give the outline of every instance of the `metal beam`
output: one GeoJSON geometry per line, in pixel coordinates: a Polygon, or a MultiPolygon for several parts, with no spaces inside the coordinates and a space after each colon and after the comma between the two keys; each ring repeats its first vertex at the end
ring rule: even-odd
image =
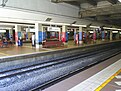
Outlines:
{"type": "Polygon", "coordinates": [[[96,4],[98,3],[94,0],[86,0],[87,2],[94,6],[98,5],[96,4]]]}
{"type": "Polygon", "coordinates": [[[9,1],[7,0],[2,0],[2,4],[0,6],[5,7],[7,2],[9,1]]]}
{"type": "Polygon", "coordinates": [[[118,0],[106,0],[109,2],[113,4],[117,4],[118,0]]]}
{"type": "Polygon", "coordinates": [[[66,2],[70,2],[77,1],[78,2],[80,0],[52,0],[50,1],[55,3],[66,2]]]}
{"type": "Polygon", "coordinates": [[[121,12],[120,14],[116,14],[105,16],[97,16],[96,19],[100,21],[105,20],[116,20],[121,19],[121,12]]]}
{"type": "Polygon", "coordinates": [[[87,9],[83,11],[80,11],[80,18],[93,17],[94,16],[107,15],[116,14],[121,13],[121,4],[115,4],[111,6],[100,7],[87,9]]]}
{"type": "MultiPolygon", "coordinates": [[[[67,3],[74,2],[81,3],[81,0],[52,0],[50,1],[56,3],[67,2],[67,3]]],[[[94,0],[85,0],[85,2],[90,3],[92,5],[96,6],[97,4],[98,3],[94,0]]]]}

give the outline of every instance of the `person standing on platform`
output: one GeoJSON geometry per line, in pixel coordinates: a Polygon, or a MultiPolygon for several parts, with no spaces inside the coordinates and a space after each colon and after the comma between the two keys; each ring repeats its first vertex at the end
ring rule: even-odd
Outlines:
{"type": "Polygon", "coordinates": [[[23,46],[23,42],[22,37],[19,37],[18,42],[18,46],[23,46]]]}
{"type": "Polygon", "coordinates": [[[35,33],[33,33],[32,36],[32,47],[35,47],[35,33]]]}
{"type": "Polygon", "coordinates": [[[80,34],[76,33],[76,45],[79,45],[79,35],[80,34]]]}

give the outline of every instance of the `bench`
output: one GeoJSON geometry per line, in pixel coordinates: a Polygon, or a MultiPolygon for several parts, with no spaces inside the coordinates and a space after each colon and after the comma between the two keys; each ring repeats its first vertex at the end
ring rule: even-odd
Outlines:
{"type": "Polygon", "coordinates": [[[1,48],[6,47],[13,46],[13,43],[11,42],[3,43],[1,40],[0,42],[0,46],[1,48]]]}
{"type": "Polygon", "coordinates": [[[61,41],[46,41],[48,42],[43,42],[42,46],[45,48],[52,47],[57,47],[64,46],[63,42],[61,41]]]}
{"type": "Polygon", "coordinates": [[[3,47],[3,43],[4,42],[0,41],[0,47],[3,47]]]}

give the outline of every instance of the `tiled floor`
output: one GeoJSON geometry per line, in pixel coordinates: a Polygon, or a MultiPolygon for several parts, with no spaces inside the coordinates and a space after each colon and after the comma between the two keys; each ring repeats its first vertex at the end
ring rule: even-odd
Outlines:
{"type": "MultiPolygon", "coordinates": [[[[75,45],[73,39],[72,41],[68,41],[68,44],[63,47],[59,47],[47,48],[43,48],[37,49],[31,46],[31,43],[24,43],[22,47],[15,46],[15,45],[11,47],[5,48],[0,48],[0,57],[9,56],[15,55],[26,54],[37,52],[44,52],[56,50],[59,50],[67,48],[72,48],[77,47],[79,46],[77,45],[75,45]]],[[[92,42],[89,44],[87,44],[79,45],[80,47],[87,46],[89,46],[102,43],[108,42],[110,41],[104,41],[98,40],[95,44],[92,42]]]]}
{"type": "MultiPolygon", "coordinates": [[[[110,83],[109,81],[109,84],[104,87],[101,91],[107,91],[105,90],[110,91],[121,91],[121,73],[120,73],[116,76],[115,77],[110,83]]],[[[121,64],[120,63],[120,65],[121,65],[121,64]]]]}
{"type": "Polygon", "coordinates": [[[5,56],[9,56],[23,54],[28,54],[34,52],[43,52],[48,50],[42,49],[36,50],[35,48],[23,47],[25,46],[21,47],[12,46],[14,47],[4,48],[0,48],[0,57],[5,56]]]}
{"type": "MultiPolygon", "coordinates": [[[[104,86],[105,88],[106,81],[115,74],[116,74],[117,71],[121,70],[121,59],[119,60],[113,64],[104,69],[91,77],[84,81],[80,83],[80,84],[69,90],[67,91],[100,91],[103,87],[104,86]]],[[[102,91],[106,91],[107,90],[108,91],[107,89],[102,91]]],[[[108,90],[110,91],[112,90],[108,90]]],[[[118,87],[117,88],[118,90],[118,87]]]]}

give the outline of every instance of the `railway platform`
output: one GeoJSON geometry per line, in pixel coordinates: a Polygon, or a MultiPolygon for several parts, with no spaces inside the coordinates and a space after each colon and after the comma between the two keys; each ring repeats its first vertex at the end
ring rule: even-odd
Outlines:
{"type": "Polygon", "coordinates": [[[20,90],[25,91],[39,91],[58,91],[70,91],[116,91],[120,91],[120,87],[121,59],[121,41],[112,41],[108,42],[99,42],[95,44],[85,45],[76,46],[74,45],[66,46],[62,48],[61,47],[53,48],[42,48],[38,49],[31,47],[31,44],[25,44],[21,47],[18,47],[14,46],[7,49],[12,49],[11,51],[7,50],[8,51],[4,51],[8,48],[2,48],[1,55],[3,54],[5,56],[1,56],[0,61],[0,90],[3,91],[7,91],[8,89],[12,91],[16,91],[20,90]],[[7,54],[12,53],[9,55],[7,54]]]}
{"type": "Polygon", "coordinates": [[[98,41],[95,43],[91,42],[90,44],[86,44],[80,45],[79,46],[74,44],[74,41],[70,41],[67,43],[69,44],[62,47],[56,47],[46,48],[42,48],[36,49],[36,48],[31,46],[31,43],[24,43],[22,47],[18,46],[15,46],[15,45],[11,47],[0,48],[0,57],[11,56],[24,54],[28,54],[41,52],[45,52],[57,50],[65,49],[69,48],[82,47],[94,45],[100,44],[103,43],[114,42],[116,41],[100,41],[102,40],[98,41]]]}

